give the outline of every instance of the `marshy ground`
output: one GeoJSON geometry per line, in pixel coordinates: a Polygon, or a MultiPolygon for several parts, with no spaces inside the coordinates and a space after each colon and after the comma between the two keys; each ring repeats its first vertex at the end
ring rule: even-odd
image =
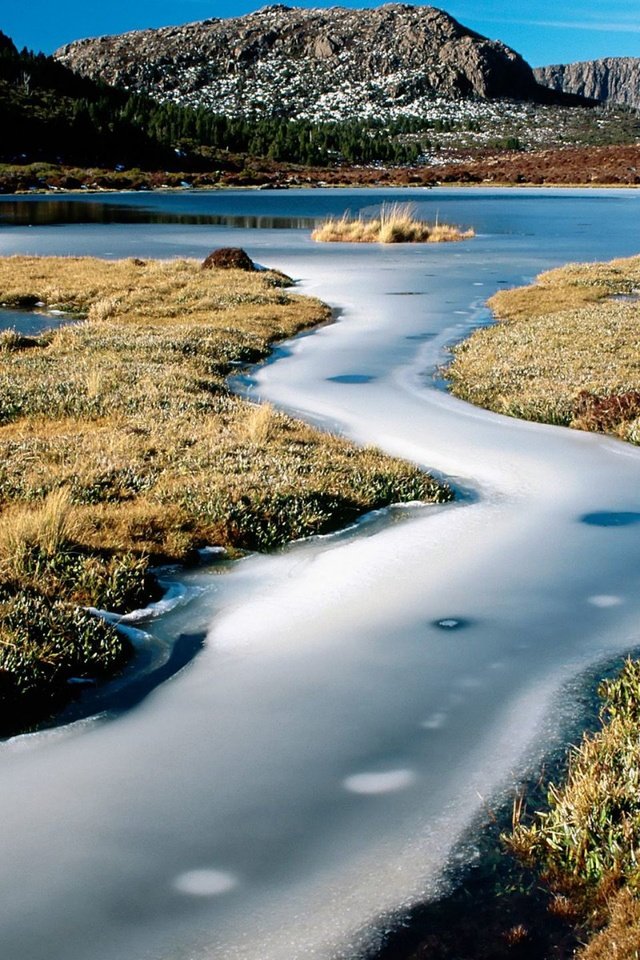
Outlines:
{"type": "Polygon", "coordinates": [[[452,492],[409,464],[315,430],[266,406],[256,406],[231,394],[224,379],[237,365],[265,358],[272,343],[331,319],[327,306],[289,292],[290,281],[279,273],[203,270],[198,262],[11,257],[0,260],[0,303],[13,307],[45,306],[74,313],[77,322],[39,337],[21,337],[9,330],[0,336],[0,698],[4,716],[0,732],[10,733],[44,717],[67,698],[71,678],[96,679],[119,668],[131,655],[127,639],[83,609],[88,606],[124,611],[144,604],[154,590],[149,565],[193,559],[197,549],[210,543],[234,549],[269,549],[296,538],[336,529],[365,511],[400,501],[446,501],[452,492]]]}
{"type": "Polygon", "coordinates": [[[453,349],[454,359],[447,371],[453,394],[469,402],[510,416],[608,433],[634,443],[640,442],[640,256],[603,263],[572,265],[542,273],[531,286],[498,292],[488,302],[500,322],[477,332],[453,349]]]}
{"type": "Polygon", "coordinates": [[[600,730],[584,736],[579,746],[571,748],[567,775],[562,782],[548,785],[546,808],[530,817],[516,806],[514,831],[506,838],[509,847],[523,863],[537,871],[552,896],[549,909],[555,916],[567,919],[576,927],[585,946],[577,955],[582,960],[636,960],[640,953],[640,869],[637,862],[640,845],[640,793],[638,787],[640,764],[640,662],[628,660],[619,676],[601,683],[600,730]]]}

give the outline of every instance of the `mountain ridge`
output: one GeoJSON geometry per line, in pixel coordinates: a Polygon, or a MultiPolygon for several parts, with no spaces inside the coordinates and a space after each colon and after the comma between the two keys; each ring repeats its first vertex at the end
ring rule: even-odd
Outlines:
{"type": "Polygon", "coordinates": [[[635,109],[640,109],[640,58],[628,57],[609,57],[586,61],[580,61],[568,64],[558,64],[535,68],[533,72],[538,82],[552,89],[566,93],[580,95],[603,102],[629,106],[635,109]]]}
{"type": "Polygon", "coordinates": [[[467,28],[439,8],[393,3],[370,9],[343,8],[311,9],[272,5],[242,17],[215,18],[182,25],[76,41],[57,50],[54,55],[72,69],[133,91],[147,93],[159,99],[228,114],[270,113],[314,120],[382,116],[391,106],[414,114],[435,98],[456,100],[465,98],[529,100],[551,103],[556,95],[538,84],[531,68],[519,54],[501,42],[488,39],[467,28]]]}

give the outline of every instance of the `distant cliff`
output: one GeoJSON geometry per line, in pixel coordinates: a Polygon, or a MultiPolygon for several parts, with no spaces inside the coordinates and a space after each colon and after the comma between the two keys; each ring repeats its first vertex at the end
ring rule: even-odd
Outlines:
{"type": "Polygon", "coordinates": [[[454,99],[471,97],[553,101],[554,96],[537,85],[531,68],[518,54],[500,42],[487,39],[470,30],[439,9],[405,4],[389,4],[373,9],[293,9],[277,4],[243,17],[207,20],[180,26],[77,41],[58,50],[54,56],[75,71],[133,91],[143,92],[160,99],[228,114],[271,113],[313,119],[341,119],[383,115],[389,104],[414,114],[425,101],[436,97],[454,99]]]}
{"type": "Polygon", "coordinates": [[[534,69],[534,74],[539,83],[558,91],[579,95],[601,101],[625,105],[640,109],[640,58],[608,58],[562,65],[554,65],[534,69]]]}

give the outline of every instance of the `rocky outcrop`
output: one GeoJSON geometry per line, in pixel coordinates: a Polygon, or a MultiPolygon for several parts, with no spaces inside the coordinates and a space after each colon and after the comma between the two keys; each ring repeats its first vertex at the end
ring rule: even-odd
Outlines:
{"type": "Polygon", "coordinates": [[[536,68],[534,74],[539,83],[554,90],[578,95],[609,103],[626,105],[640,110],[640,58],[625,57],[623,58],[608,58],[562,65],[555,65],[536,68]]]}
{"type": "Polygon", "coordinates": [[[421,102],[438,97],[451,99],[472,97],[545,100],[551,95],[537,85],[531,68],[518,54],[498,41],[491,41],[468,29],[438,8],[392,3],[373,9],[295,9],[276,4],[244,17],[207,20],[182,26],[77,41],[58,50],[55,56],[74,70],[115,85],[185,105],[206,107],[225,114],[271,113],[313,119],[339,119],[381,114],[389,104],[400,105],[408,113],[417,111],[421,102]]]}

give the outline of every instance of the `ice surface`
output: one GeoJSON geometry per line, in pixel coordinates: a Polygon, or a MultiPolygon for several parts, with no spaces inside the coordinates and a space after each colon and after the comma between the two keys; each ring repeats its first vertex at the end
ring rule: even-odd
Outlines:
{"type": "MultiPolygon", "coordinates": [[[[482,801],[505,788],[554,735],[558,691],[586,667],[638,645],[640,544],[634,518],[640,514],[640,451],[615,440],[502,418],[470,407],[436,389],[434,377],[450,342],[489,318],[480,298],[562,262],[635,253],[638,195],[632,191],[460,191],[412,194],[424,215],[475,226],[479,236],[465,244],[381,248],[313,245],[304,232],[165,226],[12,228],[0,240],[4,252],[98,253],[107,248],[117,255],[203,255],[216,245],[242,244],[252,257],[301,279],[300,288],[341,307],[341,321],[294,341],[255,373],[250,393],[439,471],[466,492],[461,502],[441,508],[404,510],[402,523],[378,518],[343,535],[307,540],[273,556],[246,558],[221,573],[194,572],[186,579],[202,594],[168,612],[150,627],[164,643],[179,634],[207,633],[207,644],[193,663],[131,711],[111,722],[85,723],[7,744],[0,751],[0,808],[4,830],[0,877],[0,954],[12,960],[121,960],[125,957],[159,960],[353,960],[378,937],[391,911],[437,889],[443,863],[482,801]]],[[[193,209],[242,213],[255,201],[257,215],[310,216],[377,202],[370,192],[291,191],[271,197],[230,193],[166,199],[173,211],[183,202],[193,209]]],[[[162,205],[163,199],[143,197],[139,204],[162,205]]]]}

